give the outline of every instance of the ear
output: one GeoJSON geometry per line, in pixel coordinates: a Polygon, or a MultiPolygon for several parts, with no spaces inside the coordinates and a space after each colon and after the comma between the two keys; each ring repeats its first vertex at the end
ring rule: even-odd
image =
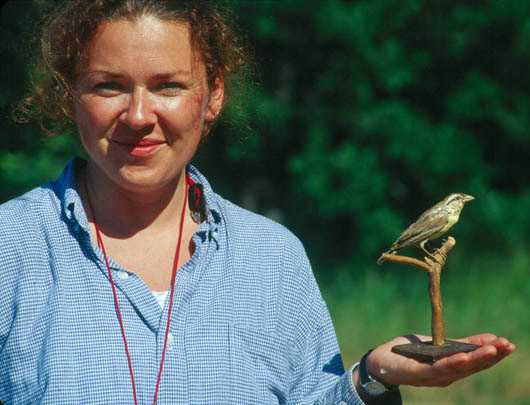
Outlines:
{"type": "Polygon", "coordinates": [[[64,111],[65,115],[73,121],[75,121],[75,108],[74,95],[69,91],[65,91],[64,96],[65,103],[65,107],[64,111]]]}
{"type": "Polygon", "coordinates": [[[76,88],[68,87],[64,91],[64,97],[63,95],[65,101],[63,113],[75,123],[76,117],[76,107],[80,102],[79,98],[79,94],[76,88]]]}
{"type": "Polygon", "coordinates": [[[218,75],[212,87],[210,90],[210,94],[204,117],[206,121],[211,122],[215,120],[220,113],[223,106],[224,100],[224,79],[222,75],[218,75]]]}

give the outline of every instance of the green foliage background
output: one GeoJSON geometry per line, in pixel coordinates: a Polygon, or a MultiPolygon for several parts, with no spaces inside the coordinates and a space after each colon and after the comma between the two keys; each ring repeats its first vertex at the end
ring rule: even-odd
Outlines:
{"type": "MultiPolygon", "coordinates": [[[[444,390],[405,389],[406,403],[530,404],[529,274],[530,210],[530,2],[514,0],[441,1],[401,0],[340,1],[336,0],[242,1],[230,1],[253,46],[258,64],[259,86],[251,92],[244,109],[251,127],[220,124],[194,160],[220,194],[239,204],[280,221],[296,233],[304,242],[334,319],[347,368],[366,350],[401,333],[430,333],[430,313],[425,276],[418,271],[392,264],[376,267],[375,260],[421,212],[452,192],[461,191],[477,197],[463,211],[460,223],[450,231],[457,241],[442,279],[447,334],[456,337],[487,331],[510,337],[518,347],[516,353],[495,368],[444,390]]],[[[11,0],[1,8],[0,116],[3,133],[0,148],[0,201],[4,201],[57,176],[72,155],[81,153],[74,135],[44,138],[35,125],[15,126],[9,119],[10,107],[27,90],[28,59],[21,41],[30,34],[36,12],[31,1],[11,0]]],[[[227,117],[239,122],[238,112],[227,110],[227,117]]],[[[404,253],[416,255],[412,248],[404,253]]]]}

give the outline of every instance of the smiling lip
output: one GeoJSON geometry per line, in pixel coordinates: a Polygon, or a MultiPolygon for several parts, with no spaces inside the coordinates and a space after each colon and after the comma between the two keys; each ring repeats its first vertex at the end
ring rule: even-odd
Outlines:
{"type": "Polygon", "coordinates": [[[164,142],[155,140],[142,140],[138,142],[132,141],[114,141],[114,143],[124,150],[129,154],[136,157],[145,157],[150,155],[154,153],[158,148],[164,144],[164,142]]]}

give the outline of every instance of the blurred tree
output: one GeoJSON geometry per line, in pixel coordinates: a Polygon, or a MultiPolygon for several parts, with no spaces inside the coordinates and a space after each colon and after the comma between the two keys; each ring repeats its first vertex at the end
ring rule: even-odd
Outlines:
{"type": "Polygon", "coordinates": [[[248,26],[262,60],[265,97],[257,99],[254,109],[261,112],[260,132],[264,144],[256,154],[263,167],[281,165],[285,173],[272,177],[272,183],[280,185],[276,190],[277,202],[287,222],[311,247],[311,253],[328,267],[333,261],[368,264],[419,214],[451,192],[462,191],[475,195],[478,199],[464,211],[464,219],[452,233],[466,235],[462,240],[464,247],[480,246],[478,253],[494,248],[505,254],[528,243],[530,218],[527,213],[530,196],[529,160],[530,152],[528,77],[525,73],[529,60],[530,4],[517,1],[484,1],[460,2],[409,0],[396,3],[383,0],[359,1],[323,1],[267,2],[257,11],[241,2],[242,18],[248,26]]]}
{"type": "Polygon", "coordinates": [[[22,193],[50,179],[55,179],[70,156],[79,151],[74,137],[66,135],[53,138],[47,138],[40,136],[40,130],[37,124],[17,125],[11,120],[11,111],[16,102],[24,96],[30,85],[29,78],[29,70],[31,57],[29,44],[37,14],[32,2],[28,0],[11,0],[4,3],[0,11],[0,57],[2,61],[0,65],[0,117],[3,134],[3,141],[0,145],[0,181],[3,186],[0,192],[0,200],[4,201],[22,193]]]}

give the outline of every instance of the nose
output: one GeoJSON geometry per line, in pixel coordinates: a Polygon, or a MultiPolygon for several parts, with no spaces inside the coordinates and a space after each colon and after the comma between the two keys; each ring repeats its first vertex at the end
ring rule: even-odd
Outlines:
{"type": "Polygon", "coordinates": [[[120,117],[122,122],[134,130],[139,130],[156,123],[156,115],[153,108],[153,102],[148,91],[142,88],[135,88],[133,92],[130,94],[127,107],[120,117]]]}

